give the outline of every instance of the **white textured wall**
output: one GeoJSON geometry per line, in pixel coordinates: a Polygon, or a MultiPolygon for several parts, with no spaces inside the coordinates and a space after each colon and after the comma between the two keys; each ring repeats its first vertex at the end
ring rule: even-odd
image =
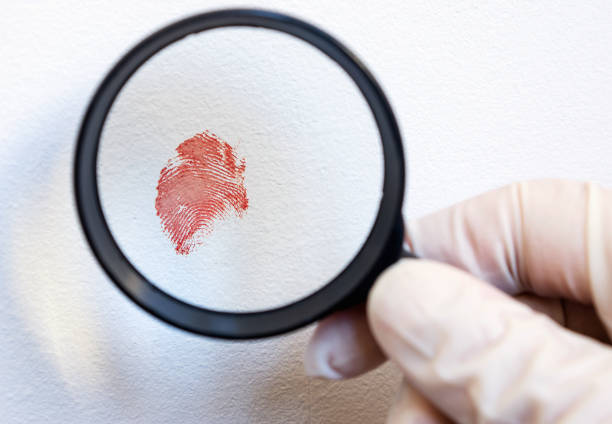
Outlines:
{"type": "MultiPolygon", "coordinates": [[[[191,13],[225,6],[226,2],[124,2],[26,2],[5,4],[0,21],[0,241],[0,414],[2,422],[96,423],[117,422],[381,423],[398,381],[395,369],[389,366],[348,383],[331,383],[304,378],[301,355],[311,328],[272,340],[244,343],[221,342],[193,336],[166,326],[142,312],[117,291],[95,263],[77,225],[71,190],[71,163],[76,131],[83,111],[98,81],[124,50],[161,25],[191,13]]],[[[377,75],[395,107],[408,149],[411,180],[406,215],[415,216],[512,180],[545,176],[591,179],[612,186],[612,5],[608,2],[500,2],[496,4],[470,1],[428,2],[286,2],[259,3],[300,16],[327,29],[351,46],[377,75]]]]}

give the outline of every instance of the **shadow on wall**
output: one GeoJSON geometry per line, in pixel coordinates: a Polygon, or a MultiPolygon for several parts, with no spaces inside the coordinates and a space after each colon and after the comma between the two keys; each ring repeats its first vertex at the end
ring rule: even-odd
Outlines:
{"type": "MultiPolygon", "coordinates": [[[[47,410],[53,418],[53,408],[75,410],[75,401],[82,404],[87,394],[96,392],[117,393],[117,399],[126,399],[120,385],[116,385],[113,376],[121,373],[121,364],[114,362],[113,345],[105,343],[103,314],[109,300],[100,296],[104,291],[96,287],[102,280],[99,272],[91,272],[95,266],[88,249],[78,230],[76,214],[73,205],[71,178],[72,153],[77,117],[71,114],[66,96],[33,113],[29,122],[34,124],[11,136],[28,141],[20,144],[18,150],[11,151],[6,159],[10,166],[1,177],[12,187],[10,208],[1,210],[7,215],[0,218],[4,222],[6,254],[0,258],[0,268],[3,276],[1,289],[7,302],[1,313],[9,318],[10,333],[3,341],[3,350],[35,359],[14,369],[18,377],[5,382],[4,387],[12,391],[39,384],[36,402],[44,403],[46,399],[54,406],[47,410]],[[48,114],[48,110],[60,112],[53,116],[48,114]],[[32,375],[23,375],[28,370],[32,375]]],[[[41,411],[43,407],[15,402],[11,407],[23,413],[41,411]]],[[[30,395],[26,400],[30,402],[34,401],[30,395]]]]}

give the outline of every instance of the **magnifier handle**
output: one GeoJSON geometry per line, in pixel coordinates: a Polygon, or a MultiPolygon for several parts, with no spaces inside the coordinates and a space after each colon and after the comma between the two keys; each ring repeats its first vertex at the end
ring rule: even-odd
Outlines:
{"type": "Polygon", "coordinates": [[[418,259],[419,257],[417,255],[410,251],[404,248],[403,248],[400,255],[400,258],[409,258],[418,259]]]}
{"type": "Polygon", "coordinates": [[[339,310],[344,309],[365,302],[370,289],[378,276],[388,267],[394,263],[399,259],[405,258],[418,259],[419,257],[407,249],[403,243],[404,237],[404,231],[403,220],[400,214],[396,220],[396,224],[394,233],[379,260],[378,264],[364,280],[360,286],[343,302],[334,309],[339,310]]]}

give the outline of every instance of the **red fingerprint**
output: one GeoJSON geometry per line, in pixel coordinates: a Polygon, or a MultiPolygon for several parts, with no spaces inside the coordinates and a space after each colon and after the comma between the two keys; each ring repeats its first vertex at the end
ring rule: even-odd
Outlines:
{"type": "Polygon", "coordinates": [[[176,148],[177,156],[169,160],[167,164],[161,171],[157,188],[158,192],[155,203],[157,214],[161,219],[162,227],[175,247],[176,253],[184,255],[189,254],[194,248],[202,244],[202,239],[212,231],[214,220],[222,219],[234,212],[240,218],[248,207],[248,200],[244,183],[245,159],[238,159],[232,147],[212,133],[205,131],[184,141],[176,148]]]}

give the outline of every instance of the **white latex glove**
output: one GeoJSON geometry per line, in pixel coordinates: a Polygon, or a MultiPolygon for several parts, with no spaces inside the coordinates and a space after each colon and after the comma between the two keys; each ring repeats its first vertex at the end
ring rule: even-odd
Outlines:
{"type": "Polygon", "coordinates": [[[612,349],[605,342],[612,333],[612,192],[593,184],[550,180],[514,184],[467,201],[407,225],[407,242],[416,254],[427,259],[403,260],[383,273],[370,293],[367,305],[335,314],[320,323],[308,347],[305,364],[307,373],[314,376],[339,379],[359,375],[379,365],[388,358],[399,366],[404,376],[403,386],[388,417],[389,423],[484,422],[523,423],[527,422],[612,423],[612,349]]]}

